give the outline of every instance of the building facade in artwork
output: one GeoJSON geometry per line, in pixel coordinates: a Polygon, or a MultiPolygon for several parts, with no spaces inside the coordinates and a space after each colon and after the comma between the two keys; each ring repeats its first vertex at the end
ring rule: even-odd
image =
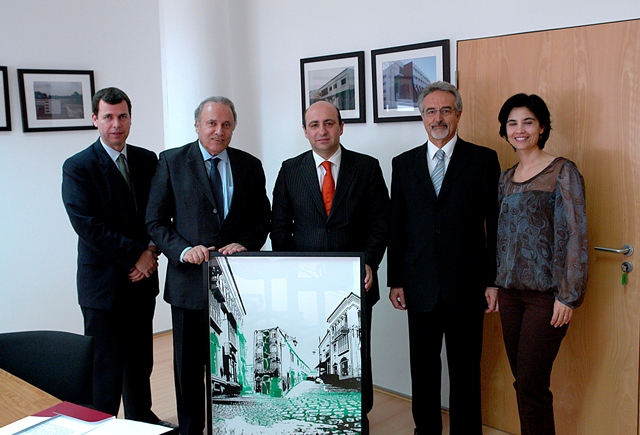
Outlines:
{"type": "Polygon", "coordinates": [[[413,61],[394,61],[385,63],[383,70],[383,106],[385,110],[392,109],[402,110],[404,108],[408,110],[412,110],[418,106],[417,98],[422,89],[432,82],[426,75],[413,61]]]}
{"type": "Polygon", "coordinates": [[[344,69],[338,74],[319,88],[311,91],[309,97],[310,105],[318,101],[326,101],[331,103],[341,110],[356,110],[355,81],[355,74],[353,66],[344,69]]]}
{"type": "Polygon", "coordinates": [[[217,257],[212,260],[215,264],[209,267],[209,290],[211,294],[209,306],[210,341],[211,387],[213,396],[226,395],[237,395],[251,390],[250,375],[251,367],[246,358],[246,340],[242,331],[242,326],[246,311],[227,259],[223,257],[217,257]]]}
{"type": "Polygon", "coordinates": [[[361,299],[351,292],[337,307],[327,319],[328,328],[324,337],[320,340],[318,349],[319,361],[318,367],[321,379],[326,383],[339,385],[347,387],[351,386],[357,387],[361,379],[362,371],[361,346],[361,299]]]}
{"type": "Polygon", "coordinates": [[[254,392],[272,397],[281,397],[285,395],[299,383],[306,380],[315,373],[296,352],[297,340],[278,327],[254,331],[254,359],[253,363],[254,375],[254,392]]]}

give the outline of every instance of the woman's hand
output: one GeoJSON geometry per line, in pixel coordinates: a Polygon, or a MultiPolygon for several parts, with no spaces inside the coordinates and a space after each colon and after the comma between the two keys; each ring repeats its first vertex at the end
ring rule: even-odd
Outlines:
{"type": "Polygon", "coordinates": [[[498,289],[494,287],[487,287],[485,291],[485,296],[487,303],[487,308],[484,313],[499,312],[498,295],[498,289]]]}
{"type": "Polygon", "coordinates": [[[551,325],[555,327],[563,326],[567,324],[571,321],[574,310],[570,307],[557,300],[555,300],[554,307],[553,316],[551,320],[551,325]]]}

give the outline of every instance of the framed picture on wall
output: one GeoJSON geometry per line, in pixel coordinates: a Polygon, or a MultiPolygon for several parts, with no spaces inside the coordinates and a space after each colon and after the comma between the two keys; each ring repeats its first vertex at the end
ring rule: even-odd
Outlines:
{"type": "Polygon", "coordinates": [[[18,69],[18,78],[20,95],[23,132],[93,129],[91,100],[95,92],[93,71],[18,69]]]}
{"type": "Polygon", "coordinates": [[[341,117],[345,123],[366,123],[364,67],[364,51],[300,59],[301,89],[303,122],[304,124],[304,112],[311,104],[322,100],[330,102],[340,109],[341,117]]]}
{"type": "Polygon", "coordinates": [[[366,323],[363,297],[364,257],[360,254],[288,253],[256,252],[212,257],[204,266],[205,285],[209,299],[208,322],[209,326],[208,407],[208,433],[217,435],[246,434],[362,434],[362,402],[361,385],[362,367],[361,344],[366,323]]]}
{"type": "Polygon", "coordinates": [[[9,100],[8,79],[8,68],[5,66],[0,66],[0,131],[11,131],[11,125],[10,104],[9,100]]]}
{"type": "Polygon", "coordinates": [[[450,81],[450,51],[449,40],[434,41],[375,50],[372,51],[372,74],[374,109],[374,122],[420,121],[421,117],[418,108],[418,96],[420,92],[427,84],[437,81],[450,81]]]}

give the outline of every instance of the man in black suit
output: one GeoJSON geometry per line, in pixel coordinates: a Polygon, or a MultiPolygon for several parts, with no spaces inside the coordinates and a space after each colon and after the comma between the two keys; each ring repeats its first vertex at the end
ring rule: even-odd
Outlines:
{"type": "Polygon", "coordinates": [[[92,119],[99,132],[99,139],[87,148],[66,160],[63,166],[62,197],[72,225],[78,236],[78,257],[77,286],[79,302],[83,313],[85,334],[94,337],[93,406],[99,410],[117,416],[122,396],[126,418],[157,424],[159,419],[151,410],[150,378],[153,362],[152,323],[159,286],[156,272],[158,249],[150,242],[145,225],[145,215],[151,180],[156,169],[157,159],[155,153],[126,143],[131,124],[131,102],[124,92],[116,88],[105,88],[96,93],[92,102],[92,119]]]}
{"type": "Polygon", "coordinates": [[[265,189],[265,175],[260,161],[248,153],[228,146],[237,122],[237,116],[233,103],[225,97],[212,97],[203,101],[195,111],[195,127],[199,138],[195,142],[161,153],[156,174],[153,180],[147,213],[147,226],[152,239],[169,259],[164,296],[165,300],[171,304],[173,329],[174,368],[179,426],[181,434],[202,434],[204,427],[205,400],[204,369],[208,355],[208,308],[201,264],[209,259],[209,251],[216,250],[226,255],[249,250],[260,250],[267,237],[270,218],[270,206],[265,189]]]}
{"type": "Polygon", "coordinates": [[[362,387],[363,397],[363,433],[368,433],[368,422],[366,415],[373,407],[373,393],[370,356],[370,334],[372,307],[379,299],[379,290],[377,270],[386,248],[389,195],[378,161],[372,157],[345,149],[339,144],[344,125],[339,110],[331,103],[320,101],[310,106],[305,113],[304,133],[311,145],[312,149],[283,163],[273,191],[273,212],[271,233],[272,249],[278,251],[364,252],[365,262],[366,315],[368,331],[364,334],[362,387]]]}
{"type": "Polygon", "coordinates": [[[413,406],[413,416],[416,426],[415,434],[438,434],[442,432],[441,409],[441,347],[444,334],[450,379],[450,435],[476,435],[482,433],[480,397],[480,365],[484,311],[497,311],[497,289],[492,287],[496,272],[495,257],[497,219],[498,213],[497,186],[500,169],[495,151],[466,142],[457,136],[457,127],[462,111],[462,100],[455,86],[445,82],[436,82],[427,86],[417,98],[429,141],[394,158],[392,164],[391,209],[391,226],[388,259],[388,284],[391,289],[389,297],[394,308],[408,311],[413,406]]]}

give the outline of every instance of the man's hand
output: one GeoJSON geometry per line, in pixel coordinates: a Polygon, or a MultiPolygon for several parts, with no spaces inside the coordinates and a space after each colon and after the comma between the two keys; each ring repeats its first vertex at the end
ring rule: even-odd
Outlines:
{"type": "Polygon", "coordinates": [[[406,310],[406,307],[403,287],[394,287],[390,289],[389,298],[392,304],[396,309],[401,310],[406,310]]]}
{"type": "Polygon", "coordinates": [[[243,246],[238,243],[232,243],[230,244],[225,246],[219,249],[219,252],[223,254],[224,255],[229,255],[233,254],[237,252],[244,252],[248,250],[243,246]]]}
{"type": "Polygon", "coordinates": [[[365,277],[364,281],[365,287],[365,291],[369,291],[372,286],[373,282],[373,273],[371,268],[369,265],[365,264],[365,277]]]}
{"type": "Polygon", "coordinates": [[[498,295],[498,289],[494,287],[487,287],[485,291],[485,296],[487,303],[488,308],[485,311],[485,313],[499,312],[498,295]]]}
{"type": "Polygon", "coordinates": [[[129,280],[132,282],[136,282],[141,280],[145,278],[149,278],[156,270],[158,266],[157,260],[158,256],[157,253],[150,249],[146,249],[141,255],[135,265],[131,270],[129,274],[129,280]]]}
{"type": "Polygon", "coordinates": [[[208,248],[202,245],[198,245],[185,252],[182,261],[185,263],[189,263],[199,265],[206,261],[209,261],[209,257],[210,251],[216,250],[214,246],[208,247],[208,248]]]}

